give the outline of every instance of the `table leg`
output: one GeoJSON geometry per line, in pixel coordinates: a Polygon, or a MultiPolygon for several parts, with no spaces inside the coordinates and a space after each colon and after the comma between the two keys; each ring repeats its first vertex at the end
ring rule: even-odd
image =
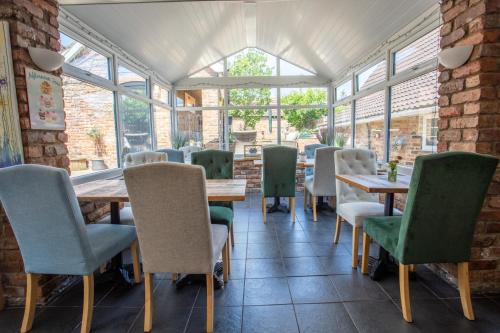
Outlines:
{"type": "MultiPolygon", "coordinates": [[[[110,272],[119,282],[127,286],[132,286],[135,284],[132,275],[132,267],[124,267],[122,258],[122,254],[120,253],[113,258],[111,262],[112,264],[112,268],[110,272]]],[[[110,202],[110,210],[111,224],[120,224],[120,206],[119,202],[110,202]]],[[[126,266],[131,266],[130,264],[126,266]]]]}
{"type": "Polygon", "coordinates": [[[280,197],[275,197],[274,200],[274,204],[268,207],[267,213],[281,212],[288,213],[288,208],[284,206],[281,205],[280,201],[280,197]]]}
{"type": "MultiPolygon", "coordinates": [[[[376,281],[381,279],[390,269],[390,262],[389,255],[388,251],[383,248],[384,247],[379,247],[379,258],[373,262],[370,268],[370,275],[371,279],[376,281]]],[[[387,193],[385,197],[384,208],[384,216],[393,216],[394,208],[394,193],[387,193]]]]}

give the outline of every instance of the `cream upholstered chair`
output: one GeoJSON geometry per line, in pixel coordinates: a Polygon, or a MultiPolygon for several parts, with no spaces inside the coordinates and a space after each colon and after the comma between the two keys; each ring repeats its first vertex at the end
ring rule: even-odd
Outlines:
{"type": "Polygon", "coordinates": [[[330,147],[325,147],[315,149],[315,170],[313,174],[305,177],[304,200],[304,209],[306,211],[309,194],[311,195],[313,214],[313,219],[315,223],[317,220],[317,196],[329,196],[333,197],[336,196],[335,168],[334,155],[335,151],[339,150],[342,148],[330,147]]]}
{"type": "MultiPolygon", "coordinates": [[[[352,251],[352,267],[356,269],[358,262],[358,253],[359,231],[363,225],[363,221],[365,217],[380,216],[384,216],[384,205],[379,202],[379,194],[368,193],[360,189],[355,188],[343,182],[336,180],[336,193],[337,205],[336,209],[337,217],[337,221],[334,242],[338,243],[342,221],[346,221],[353,226],[352,251]]],[[[357,174],[368,175],[377,175],[376,160],[376,156],[374,151],[359,149],[344,149],[336,151],[334,155],[335,165],[335,175],[353,175],[357,174]]],[[[394,215],[401,215],[400,211],[395,208],[394,215]]]]}
{"type": "Polygon", "coordinates": [[[210,219],[206,189],[205,172],[203,167],[176,163],[155,163],[124,169],[124,177],[133,210],[145,277],[145,314],[144,331],[149,332],[152,328],[152,272],[180,272],[196,274],[206,274],[207,296],[207,319],[206,326],[207,332],[213,332],[213,272],[215,264],[221,252],[223,256],[223,275],[226,282],[229,268],[228,253],[228,227],[224,225],[211,224],[210,219]]]}
{"type": "MultiPolygon", "coordinates": [[[[164,152],[160,152],[144,151],[142,152],[130,153],[126,155],[124,163],[124,168],[145,164],[164,161],[168,161],[168,155],[164,152]]],[[[134,217],[130,206],[127,205],[120,210],[120,224],[127,225],[134,225],[134,217]]],[[[110,214],[99,221],[101,223],[110,223],[111,219],[110,214]]]]}

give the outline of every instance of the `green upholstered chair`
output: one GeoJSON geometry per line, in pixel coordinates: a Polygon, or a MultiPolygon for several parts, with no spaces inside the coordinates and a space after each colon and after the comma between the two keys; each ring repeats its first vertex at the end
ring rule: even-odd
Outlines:
{"type": "Polygon", "coordinates": [[[410,266],[427,263],[458,263],[458,282],[464,315],[470,320],[474,319],[470,296],[468,264],[476,221],[481,210],[485,195],[497,166],[498,159],[489,156],[463,152],[449,152],[417,157],[407,198],[406,207],[402,216],[386,217],[372,217],[364,219],[362,272],[367,273],[368,252],[371,240],[375,241],[392,254],[399,262],[399,271],[401,302],[404,320],[412,322],[408,282],[408,277],[410,266]]]}
{"type": "MultiPolygon", "coordinates": [[[[198,152],[193,152],[191,155],[191,164],[196,165],[204,166],[207,179],[233,179],[233,162],[234,156],[233,152],[218,150],[205,150],[198,152]]],[[[211,202],[209,207],[211,222],[214,224],[222,224],[226,225],[231,235],[231,243],[234,247],[233,215],[233,202],[211,202]]]]}
{"type": "Polygon", "coordinates": [[[292,215],[292,221],[295,222],[295,197],[296,175],[297,153],[297,149],[289,147],[273,145],[269,146],[263,148],[262,157],[263,161],[261,191],[262,189],[262,208],[264,219],[264,223],[266,223],[266,198],[273,197],[288,197],[290,208],[292,215]]]}

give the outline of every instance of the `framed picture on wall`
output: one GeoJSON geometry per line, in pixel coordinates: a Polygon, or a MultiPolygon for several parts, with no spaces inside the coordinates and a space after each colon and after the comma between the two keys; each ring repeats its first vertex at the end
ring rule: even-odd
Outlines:
{"type": "Polygon", "coordinates": [[[50,74],[29,68],[26,68],[26,77],[31,129],[56,130],[65,130],[65,122],[63,106],[62,83],[60,78],[50,74]]]}
{"type": "Polygon", "coordinates": [[[22,143],[17,101],[10,42],[8,21],[0,21],[0,168],[11,166],[23,163],[23,147],[22,143]]]}

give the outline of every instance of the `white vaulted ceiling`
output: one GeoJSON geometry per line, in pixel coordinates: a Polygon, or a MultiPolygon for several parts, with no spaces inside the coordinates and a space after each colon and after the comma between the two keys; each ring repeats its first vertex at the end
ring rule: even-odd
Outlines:
{"type": "Polygon", "coordinates": [[[325,78],[335,79],[342,70],[365,55],[411,22],[432,6],[436,4],[437,0],[268,0],[242,1],[237,0],[217,1],[188,1],[88,0],[60,0],[61,5],[72,14],[170,81],[173,82],[245,47],[256,47],[308,69],[325,78]]]}

